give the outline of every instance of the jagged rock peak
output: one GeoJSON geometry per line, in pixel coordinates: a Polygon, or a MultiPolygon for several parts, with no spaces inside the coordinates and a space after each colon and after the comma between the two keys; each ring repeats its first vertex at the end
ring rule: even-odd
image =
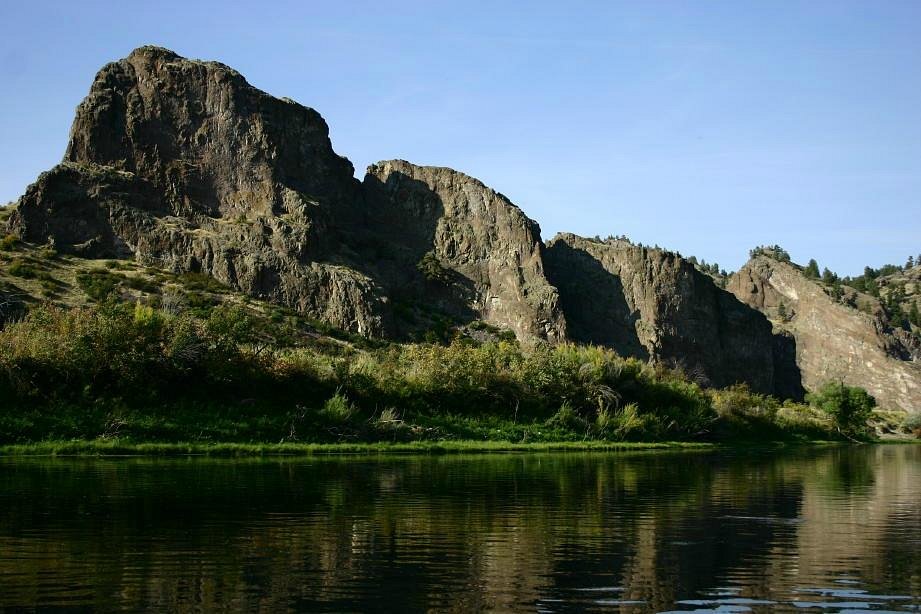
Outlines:
{"type": "Polygon", "coordinates": [[[240,73],[231,67],[218,61],[208,60],[202,60],[186,58],[167,48],[155,45],[143,45],[131,51],[125,59],[130,62],[133,60],[148,61],[173,62],[188,62],[207,65],[223,70],[232,75],[245,80],[240,73]]]}
{"type": "MultiPolygon", "coordinates": [[[[367,170],[368,175],[380,177],[385,176],[393,172],[401,172],[405,174],[422,173],[431,177],[442,177],[444,181],[459,185],[465,185],[470,188],[486,192],[503,201],[506,205],[525,213],[506,196],[490,187],[477,178],[450,167],[430,165],[420,165],[401,159],[392,159],[379,161],[369,166],[367,170]]],[[[537,224],[537,222],[529,218],[530,223],[537,224]]]]}
{"type": "Polygon", "coordinates": [[[281,213],[294,191],[317,201],[352,197],[354,169],[349,161],[333,151],[326,122],[314,109],[274,97],[250,85],[238,72],[220,63],[189,60],[161,47],[140,47],[124,59],[108,64],[98,73],[87,97],[78,107],[64,159],[69,162],[110,166],[135,173],[167,192],[174,214],[200,213],[212,216],[253,212],[258,214],[281,213]]]}
{"type": "Polygon", "coordinates": [[[428,245],[439,260],[469,282],[474,310],[487,322],[512,329],[522,339],[543,339],[559,341],[565,338],[565,321],[557,306],[558,292],[546,281],[539,226],[504,196],[470,176],[446,167],[420,166],[401,160],[389,160],[369,166],[364,184],[369,194],[377,194],[390,204],[394,224],[420,233],[411,243],[428,245]]]}

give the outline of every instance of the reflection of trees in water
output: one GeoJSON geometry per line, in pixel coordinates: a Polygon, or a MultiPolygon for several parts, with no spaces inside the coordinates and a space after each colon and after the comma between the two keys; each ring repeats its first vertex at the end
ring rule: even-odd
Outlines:
{"type": "Polygon", "coordinates": [[[31,558],[18,561],[0,554],[0,606],[36,604],[36,588],[50,576],[92,584],[88,593],[101,605],[116,600],[131,608],[287,608],[322,610],[514,609],[547,597],[576,598],[579,589],[620,585],[629,589],[621,598],[642,599],[659,608],[718,585],[728,578],[746,578],[751,596],[764,595],[791,579],[783,573],[790,556],[797,556],[801,574],[819,574],[842,561],[856,561],[871,580],[885,585],[887,578],[918,578],[918,558],[892,526],[907,521],[920,530],[917,512],[890,505],[893,499],[919,497],[918,449],[877,447],[810,450],[779,455],[642,454],[636,455],[587,454],[454,457],[376,461],[321,459],[310,461],[138,461],[14,462],[0,465],[0,491],[17,499],[0,507],[0,552],[27,552],[31,558]]]}

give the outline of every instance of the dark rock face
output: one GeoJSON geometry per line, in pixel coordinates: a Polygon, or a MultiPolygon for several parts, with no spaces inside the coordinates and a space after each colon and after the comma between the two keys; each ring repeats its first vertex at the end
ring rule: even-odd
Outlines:
{"type": "Polygon", "coordinates": [[[562,341],[566,334],[565,322],[557,305],[558,292],[545,278],[543,262],[543,246],[538,225],[504,197],[473,178],[448,168],[418,166],[399,160],[379,163],[370,167],[365,180],[370,201],[387,203],[377,207],[392,218],[385,226],[403,229],[400,244],[430,251],[441,265],[454,272],[462,291],[454,293],[453,300],[443,300],[440,305],[446,312],[457,313],[469,308],[492,324],[514,331],[518,337],[562,341]]]}
{"type": "Polygon", "coordinates": [[[363,185],[355,179],[351,162],[333,152],[326,123],[316,111],[256,90],[237,72],[222,64],[187,60],[163,48],[143,47],[101,70],[77,112],[64,162],[39,178],[20,200],[9,225],[26,240],[41,243],[51,239],[59,250],[94,257],[128,257],[176,271],[203,271],[243,292],[287,305],[341,328],[371,336],[402,336],[430,326],[435,321],[454,323],[479,319],[513,330],[523,340],[564,338],[565,326],[556,305],[556,291],[543,278],[539,232],[535,223],[507,200],[471,178],[453,171],[389,161],[372,167],[363,185]],[[429,261],[449,273],[444,280],[428,280],[417,266],[430,252],[429,261]]]}
{"type": "Polygon", "coordinates": [[[606,345],[625,355],[631,355],[682,368],[689,376],[707,385],[724,386],[745,381],[756,391],[794,398],[803,396],[787,337],[774,337],[769,322],[763,315],[736,300],[731,294],[718,288],[709,277],[699,272],[692,264],[673,254],[620,241],[598,242],[563,233],[549,243],[546,258],[550,279],[560,290],[560,300],[572,337],[582,342],[606,345]]]}
{"type": "Polygon", "coordinates": [[[282,215],[307,204],[327,210],[355,200],[358,187],[351,162],[334,153],[328,135],[328,127],[318,112],[290,101],[275,98],[250,86],[239,73],[219,63],[190,61],[164,49],[143,46],[123,60],[105,66],[97,76],[86,99],[78,107],[64,161],[107,166],[128,171],[151,182],[161,192],[172,215],[202,214],[217,217],[282,215]]]}

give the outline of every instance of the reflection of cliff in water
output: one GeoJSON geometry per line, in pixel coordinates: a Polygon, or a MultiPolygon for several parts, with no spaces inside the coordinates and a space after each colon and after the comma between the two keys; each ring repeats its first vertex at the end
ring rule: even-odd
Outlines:
{"type": "Polygon", "coordinates": [[[737,457],[679,453],[634,455],[590,454],[451,457],[373,461],[329,459],[302,461],[4,461],[0,472],[0,607],[122,603],[126,609],[226,609],[393,610],[534,610],[536,603],[550,610],[599,607],[626,600],[644,601],[650,609],[671,609],[676,602],[731,584],[746,598],[776,598],[799,587],[820,586],[847,577],[875,591],[919,593],[920,555],[921,449],[913,447],[865,447],[802,451],[790,454],[737,457]]]}

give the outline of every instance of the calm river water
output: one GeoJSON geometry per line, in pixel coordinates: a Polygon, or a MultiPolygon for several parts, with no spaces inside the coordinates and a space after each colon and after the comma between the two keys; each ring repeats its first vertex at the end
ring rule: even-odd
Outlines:
{"type": "Polygon", "coordinates": [[[773,452],[688,452],[531,454],[378,459],[334,458],[284,460],[0,459],[0,610],[70,608],[79,610],[416,612],[427,611],[577,612],[750,611],[921,611],[921,446],[865,446],[773,452]]]}

